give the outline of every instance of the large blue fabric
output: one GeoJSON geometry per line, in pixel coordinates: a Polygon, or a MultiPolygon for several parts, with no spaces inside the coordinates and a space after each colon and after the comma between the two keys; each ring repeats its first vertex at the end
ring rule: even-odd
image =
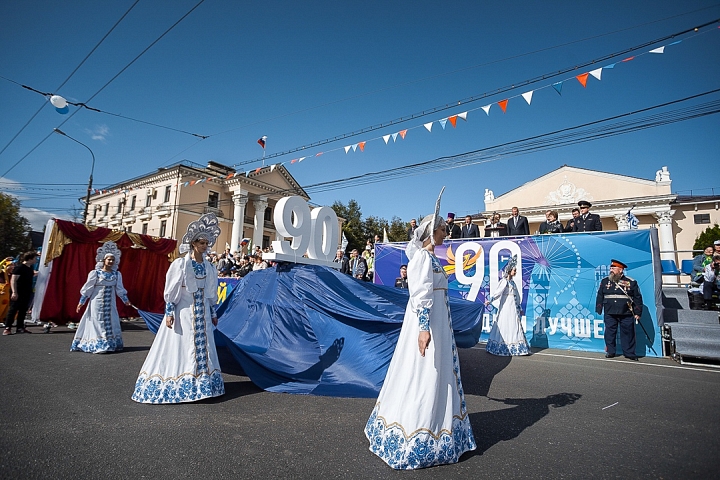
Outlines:
{"type": "MultiPolygon", "coordinates": [[[[219,321],[215,338],[227,347],[251,380],[266,391],[347,397],[376,397],[383,383],[401,328],[408,299],[408,291],[359,281],[328,267],[282,263],[279,267],[252,272],[236,285],[229,297],[218,309],[219,321]]],[[[459,299],[451,299],[450,303],[456,340],[459,347],[470,348],[478,342],[482,326],[483,305],[459,299]]],[[[146,322],[158,324],[158,320],[143,312],[146,322]]]]}

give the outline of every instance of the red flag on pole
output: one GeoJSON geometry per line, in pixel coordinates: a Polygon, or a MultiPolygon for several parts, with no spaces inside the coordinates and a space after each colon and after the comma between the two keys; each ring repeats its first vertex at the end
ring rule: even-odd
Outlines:
{"type": "Polygon", "coordinates": [[[257,140],[257,142],[264,150],[266,144],[267,136],[262,136],[261,138],[257,140]]]}

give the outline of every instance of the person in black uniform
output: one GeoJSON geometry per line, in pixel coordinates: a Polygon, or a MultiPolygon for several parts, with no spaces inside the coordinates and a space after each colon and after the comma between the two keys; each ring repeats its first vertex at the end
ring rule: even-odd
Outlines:
{"type": "Polygon", "coordinates": [[[577,203],[580,209],[580,215],[574,219],[573,232],[581,232],[602,231],[602,223],[599,216],[588,212],[592,204],[586,200],[582,200],[577,203]]]}
{"type": "Polygon", "coordinates": [[[454,223],[455,214],[451,212],[447,214],[446,230],[446,234],[448,239],[456,239],[461,238],[462,231],[460,227],[454,223]]]}
{"type": "Polygon", "coordinates": [[[606,358],[612,358],[616,356],[616,335],[619,324],[622,350],[625,357],[631,360],[637,360],[635,349],[636,342],[635,333],[635,323],[639,320],[642,313],[643,305],[642,297],[637,283],[635,280],[624,275],[624,269],[628,267],[622,262],[612,259],[609,276],[601,280],[596,301],[596,311],[598,315],[604,312],[604,318],[605,328],[604,337],[606,345],[606,358]]]}
{"type": "Polygon", "coordinates": [[[404,289],[408,289],[408,288],[407,265],[402,264],[400,268],[400,277],[397,277],[395,281],[395,287],[398,288],[404,289]]]}

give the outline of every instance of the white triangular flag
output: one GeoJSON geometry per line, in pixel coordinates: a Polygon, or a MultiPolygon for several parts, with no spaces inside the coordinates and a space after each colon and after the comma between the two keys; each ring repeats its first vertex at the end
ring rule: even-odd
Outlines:
{"type": "Polygon", "coordinates": [[[388,236],[386,228],[383,228],[383,233],[384,231],[383,238],[383,243],[389,243],[388,236]]]}
{"type": "Polygon", "coordinates": [[[491,107],[492,104],[484,106],[482,108],[485,112],[488,116],[489,115],[489,111],[491,107]]]}
{"type": "Polygon", "coordinates": [[[396,142],[397,137],[399,132],[392,134],[393,141],[396,142]]]}
{"type": "Polygon", "coordinates": [[[602,68],[598,68],[589,72],[590,74],[598,80],[601,80],[602,70],[602,68]]]}
{"type": "Polygon", "coordinates": [[[382,137],[385,143],[388,144],[390,137],[392,136],[388,134],[389,135],[385,135],[382,137]]]}
{"type": "Polygon", "coordinates": [[[439,120],[439,122],[441,125],[444,130],[448,119],[446,118],[439,120]]]}
{"type": "Polygon", "coordinates": [[[352,147],[350,146],[345,146],[344,149],[346,153],[347,154],[352,147]]]}
{"type": "Polygon", "coordinates": [[[424,124],[424,126],[430,133],[432,129],[433,122],[429,122],[429,123],[424,124]]]}
{"type": "Polygon", "coordinates": [[[533,91],[530,91],[523,93],[522,96],[526,101],[530,106],[532,98],[533,94],[533,91]]]}
{"type": "Polygon", "coordinates": [[[457,117],[463,119],[461,120],[467,121],[467,118],[468,112],[467,111],[457,114],[457,117]]]}
{"type": "Polygon", "coordinates": [[[270,171],[273,172],[274,170],[277,166],[277,164],[273,164],[272,166],[271,164],[270,171]]]}
{"type": "Polygon", "coordinates": [[[301,162],[306,158],[308,157],[302,157],[300,158],[299,158],[298,162],[301,162]]]}
{"type": "Polygon", "coordinates": [[[357,148],[358,144],[357,143],[353,145],[352,146],[352,150],[355,152],[357,148]]]}
{"type": "Polygon", "coordinates": [[[665,46],[663,46],[649,51],[649,53],[653,53],[660,54],[664,53],[664,50],[665,46]]]}

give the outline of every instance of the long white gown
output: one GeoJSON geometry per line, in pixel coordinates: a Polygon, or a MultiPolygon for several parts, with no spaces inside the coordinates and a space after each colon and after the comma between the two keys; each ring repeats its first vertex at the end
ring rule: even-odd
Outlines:
{"type": "Polygon", "coordinates": [[[408,287],[410,295],[397,345],[375,407],[365,427],[365,433],[370,443],[370,450],[395,469],[414,469],[443,464],[456,463],[464,452],[476,449],[476,445],[465,403],[456,346],[452,329],[447,293],[448,281],[444,270],[435,256],[424,250],[419,250],[408,263],[408,287]],[[419,353],[418,338],[421,328],[426,331],[428,326],[432,339],[423,358],[419,353]]]}
{"type": "Polygon", "coordinates": [[[196,263],[189,254],[174,261],[167,273],[164,297],[167,304],[166,315],[174,310],[174,322],[172,328],[168,328],[163,320],[136,382],[132,399],[138,402],[156,404],[190,402],[224,394],[224,385],[216,350],[213,333],[212,317],[217,299],[217,270],[207,259],[202,263],[196,263]]]}
{"type": "Polygon", "coordinates": [[[486,347],[486,352],[499,356],[518,356],[530,354],[529,346],[526,339],[520,322],[519,303],[516,298],[516,288],[504,277],[499,282],[496,293],[490,298],[491,302],[500,297],[499,307],[486,347]]]}
{"type": "Polygon", "coordinates": [[[79,324],[70,350],[92,353],[103,353],[123,350],[123,343],[120,320],[115,299],[116,294],[124,302],[128,302],[127,293],[123,285],[121,273],[116,271],[107,272],[101,269],[96,269],[89,272],[87,281],[80,290],[81,296],[80,303],[89,302],[79,324]]]}

